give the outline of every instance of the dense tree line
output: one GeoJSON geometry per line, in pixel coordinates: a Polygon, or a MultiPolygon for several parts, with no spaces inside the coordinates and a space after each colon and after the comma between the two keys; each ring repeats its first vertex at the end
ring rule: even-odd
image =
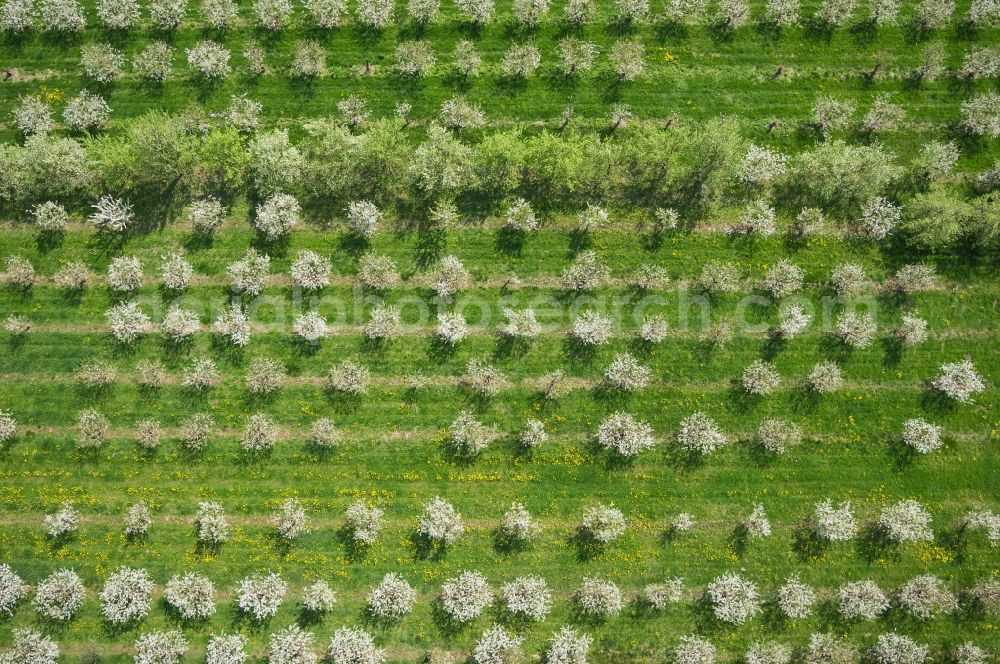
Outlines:
{"type": "MultiPolygon", "coordinates": [[[[773,233],[776,214],[796,217],[803,233],[822,225],[823,212],[879,240],[898,229],[913,244],[932,250],[959,242],[989,248],[1000,238],[1000,202],[994,197],[998,178],[992,170],[956,185],[957,148],[951,143],[928,142],[914,158],[905,161],[882,145],[827,140],[792,156],[748,143],[733,120],[659,127],[639,124],[622,132],[530,131],[515,127],[467,135],[432,124],[426,132],[409,131],[396,120],[376,120],[354,128],[340,119],[311,120],[298,127],[247,132],[227,123],[217,126],[193,122],[190,117],[154,113],[127,122],[117,134],[76,138],[43,134],[29,136],[23,144],[0,145],[0,194],[11,216],[23,216],[26,209],[54,201],[85,212],[89,201],[100,199],[91,220],[117,231],[122,213],[115,201],[129,201],[136,206],[135,217],[147,223],[170,221],[192,202],[212,197],[227,203],[246,195],[256,204],[255,227],[270,238],[275,225],[294,223],[300,212],[307,217],[326,218],[342,214],[368,224],[362,210],[349,210],[349,202],[365,200],[426,224],[444,226],[462,215],[474,217],[507,209],[508,217],[524,208],[537,225],[533,208],[540,214],[573,210],[590,203],[671,214],[672,225],[691,226],[721,205],[745,207],[739,231],[773,233]]],[[[523,232],[517,218],[509,224],[513,232],[523,232]]]]}

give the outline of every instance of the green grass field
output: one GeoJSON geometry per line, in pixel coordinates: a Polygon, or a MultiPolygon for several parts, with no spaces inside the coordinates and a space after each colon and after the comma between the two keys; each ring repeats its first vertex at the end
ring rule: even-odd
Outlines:
{"type": "MultiPolygon", "coordinates": [[[[0,611],[0,653],[25,626],[50,636],[67,663],[131,663],[137,637],[156,630],[179,629],[190,644],[184,662],[205,662],[205,645],[214,633],[244,633],[253,662],[266,662],[269,635],[295,622],[316,635],[316,652],[345,624],[370,631],[390,662],[465,661],[486,627],[497,621],[524,638],[518,661],[543,661],[550,638],[565,624],[592,636],[591,663],[671,662],[679,637],[695,633],[717,645],[719,662],[738,662],[753,642],[775,640],[798,650],[818,631],[841,635],[864,655],[879,634],[898,631],[929,647],[931,661],[952,662],[955,647],[968,641],[1000,654],[1000,617],[969,599],[966,590],[1000,572],[1000,554],[983,532],[960,527],[969,510],[1000,509],[1000,354],[1000,263],[996,250],[957,245],[929,253],[900,241],[873,242],[838,228],[796,243],[781,233],[753,240],[720,232],[740,215],[741,193],[710,209],[697,227],[655,237],[639,223],[646,203],[624,204],[582,247],[573,214],[592,200],[562,206],[534,200],[545,222],[511,251],[495,218],[472,218],[431,238],[407,226],[405,205],[392,209],[367,249],[395,260],[403,283],[379,295],[355,287],[360,252],[340,223],[343,207],[323,209],[278,246],[263,244],[249,222],[253,191],[241,188],[226,222],[207,241],[181,219],[107,243],[80,218],[104,187],[97,185],[64,202],[75,213],[64,234],[42,234],[22,217],[32,201],[3,200],[0,257],[24,256],[39,276],[32,288],[0,285],[0,319],[18,315],[31,323],[27,335],[0,332],[0,409],[17,419],[17,434],[0,445],[0,559],[31,586],[62,567],[75,569],[88,589],[85,607],[66,625],[42,621],[27,596],[8,617],[0,611]],[[460,629],[443,620],[436,603],[443,582],[465,570],[481,570],[496,590],[519,575],[540,574],[553,590],[553,611],[538,623],[517,622],[495,605],[460,629]],[[959,598],[959,610],[921,622],[897,603],[874,622],[846,621],[837,613],[836,590],[849,581],[872,579],[891,596],[908,580],[925,573],[939,576],[959,598]],[[226,269],[252,245],[271,253],[270,278],[261,296],[243,299],[253,312],[251,343],[236,350],[212,332],[212,323],[231,295],[226,269]],[[189,344],[171,345],[155,330],[127,346],[112,339],[104,312],[123,299],[137,300],[157,325],[172,302],[192,308],[202,325],[189,344]],[[102,620],[99,596],[106,577],[121,565],[146,568],[157,585],[148,618],[122,629],[102,620]],[[755,286],[784,257],[804,269],[805,286],[784,303],[800,303],[815,317],[804,334],[780,344],[770,337],[781,309],[755,286]],[[702,600],[706,584],[729,571],[757,583],[762,613],[740,627],[717,621],[702,600]],[[867,535],[883,507],[916,498],[933,514],[934,540],[886,547],[867,535]],[[599,449],[594,438],[602,419],[621,410],[651,424],[658,446],[623,464],[599,449]],[[202,622],[180,621],[162,598],[167,580],[186,571],[199,571],[215,583],[218,612],[202,622]],[[452,502],[465,519],[466,535],[441,553],[428,555],[415,535],[423,505],[437,495],[452,502]],[[267,570],[279,572],[290,586],[277,616],[254,624],[235,605],[240,579],[267,570]],[[389,626],[366,614],[367,593],[389,572],[400,573],[418,592],[413,613],[389,626]],[[817,548],[805,537],[816,503],[851,501],[864,535],[817,548]],[[697,410],[712,416],[731,443],[697,463],[682,453],[675,438],[681,420],[697,410]],[[583,577],[612,579],[626,596],[621,614],[600,621],[580,615],[572,598],[583,577]],[[581,544],[576,532],[585,508],[612,503],[629,519],[624,537],[597,549],[581,544]],[[987,386],[970,404],[948,400],[929,387],[943,363],[971,359],[987,386]],[[466,408],[499,434],[482,456],[459,459],[449,449],[449,425],[466,408]],[[344,510],[360,498],[386,511],[378,543],[360,552],[344,532],[344,510]],[[583,249],[592,249],[610,269],[610,278],[589,294],[566,294],[559,279],[583,249]],[[535,541],[515,551],[498,544],[497,525],[512,502],[522,502],[543,527],[535,541]],[[773,604],[776,592],[793,572],[818,589],[819,601],[809,618],[786,620],[773,604]],[[302,249],[329,257],[332,284],[312,296],[292,287],[288,268],[302,249]],[[630,394],[606,389],[601,380],[612,357],[628,351],[651,370],[651,384],[630,394]],[[474,282],[450,304],[433,296],[429,271],[444,254],[458,256],[474,282]],[[879,330],[869,347],[850,350],[830,333],[839,314],[855,306],[872,313],[879,330]],[[199,501],[222,503],[234,532],[217,550],[198,546],[194,520],[199,501]],[[503,307],[534,307],[544,331],[522,347],[505,343],[496,332],[503,307]],[[575,316],[594,308],[615,322],[611,342],[583,353],[569,340],[575,316]],[[310,530],[290,546],[278,542],[267,518],[287,498],[297,498],[309,512],[310,530]],[[781,456],[764,454],[752,440],[760,422],[782,418],[802,427],[803,441],[781,456]],[[324,388],[327,370],[347,358],[370,369],[373,385],[363,397],[345,397],[324,388]],[[119,252],[140,257],[146,283],[126,299],[106,287],[106,266],[119,252]],[[380,298],[401,308],[403,333],[379,346],[366,341],[361,329],[380,298]],[[257,356],[279,359],[288,371],[276,395],[257,397],[245,388],[246,369],[257,356]],[[904,421],[919,417],[942,427],[944,446],[926,456],[907,453],[899,442],[904,421]],[[239,447],[247,417],[262,411],[278,425],[277,443],[269,455],[249,456],[239,447]],[[710,297],[697,286],[702,267],[712,261],[733,262],[742,273],[739,292],[710,297]],[[479,398],[461,384],[469,360],[489,360],[509,383],[493,398],[479,398]],[[183,251],[197,276],[181,295],[160,288],[156,274],[162,254],[183,251]],[[900,267],[914,262],[936,268],[935,286],[902,298],[884,287],[900,267]],[[743,369],[760,358],[773,362],[783,381],[773,394],[752,398],[738,384],[743,369]],[[847,261],[861,265],[874,282],[850,302],[835,300],[829,275],[847,261]],[[108,439],[98,451],[76,449],[76,420],[84,409],[96,409],[111,423],[108,439]],[[194,413],[210,413],[218,429],[205,450],[194,454],[180,446],[180,425],[194,413]],[[657,612],[638,601],[643,587],[672,577],[685,579],[683,600],[657,612]],[[463,312],[473,331],[452,350],[433,342],[438,312],[463,312]],[[299,343],[290,329],[295,316],[313,308],[329,321],[332,333],[313,347],[299,343]],[[325,579],[337,593],[336,607],[319,620],[304,617],[301,589],[325,579]],[[812,367],[825,359],[841,364],[845,385],[832,394],[816,395],[805,386],[812,367]],[[183,374],[197,357],[211,357],[220,371],[219,384],[201,393],[180,385],[183,374]],[[78,533],[57,541],[46,535],[43,519],[68,501],[81,513],[78,533]],[[52,274],[72,260],[92,269],[95,281],[75,297],[53,283],[52,274]],[[131,540],[122,533],[124,511],[141,498],[152,507],[153,523],[146,537],[131,540]],[[905,312],[927,319],[930,338],[914,347],[898,347],[892,335],[905,312]],[[331,418],[343,435],[337,448],[320,452],[308,445],[309,426],[319,417],[331,418]],[[82,386],[75,372],[96,359],[117,369],[116,383],[100,390],[82,386]],[[764,506],[774,531],[765,539],[744,541],[738,528],[758,502],[764,506]],[[648,293],[629,286],[634,270],[649,263],[665,267],[670,282],[648,293]],[[163,424],[164,440],[151,453],[136,446],[136,424],[151,417],[163,424]],[[543,421],[551,439],[530,453],[516,439],[530,417],[543,421]],[[670,329],[660,344],[637,342],[643,317],[662,314],[670,329]],[[167,378],[157,390],[138,386],[138,368],[144,360],[163,363],[167,378]],[[555,400],[540,393],[542,376],[564,370],[569,389],[555,400]],[[702,333],[720,322],[733,324],[733,340],[713,346],[702,333]],[[669,522],[684,511],[697,521],[691,533],[669,536],[669,522]]],[[[253,26],[250,3],[241,3],[241,25],[221,35],[205,29],[194,6],[180,30],[165,37],[175,48],[173,78],[153,87],[126,70],[116,82],[98,87],[81,77],[80,45],[109,39],[129,55],[160,34],[144,29],[114,35],[100,28],[88,2],[88,30],[63,41],[37,31],[0,40],[0,62],[16,74],[0,84],[0,134],[8,145],[23,141],[9,114],[22,95],[38,95],[58,107],[84,87],[103,94],[114,112],[105,134],[121,135],[129,120],[150,111],[221,110],[243,92],[263,103],[262,127],[299,129],[303,119],[337,115],[336,103],[353,93],[365,97],[375,117],[388,117],[401,100],[414,104],[410,141],[417,142],[445,99],[460,93],[484,109],[488,126],[461,135],[472,144],[504,128],[557,128],[563,107],[575,106],[574,130],[616,139],[608,129],[611,104],[626,103],[640,123],[661,125],[673,115],[692,125],[725,115],[737,118],[741,137],[798,155],[822,140],[802,128],[818,93],[855,101],[862,115],[877,93],[887,93],[907,111],[904,125],[878,139],[903,161],[930,139],[959,141],[962,158],[939,186],[971,199],[973,178],[1000,157],[997,139],[966,140],[956,129],[963,99],[998,89],[997,77],[970,83],[949,75],[917,87],[906,81],[929,41],[943,40],[953,69],[971,47],[998,45],[1000,29],[962,29],[969,2],[961,1],[951,27],[915,39],[905,26],[915,6],[904,4],[900,25],[875,31],[787,29],[776,39],[750,25],[723,39],[703,25],[667,29],[660,20],[622,29],[607,5],[579,32],[602,50],[597,69],[571,84],[553,77],[562,3],[534,30],[509,23],[509,2],[498,3],[498,22],[473,32],[445,2],[441,21],[419,32],[405,18],[405,3],[396,3],[396,24],[373,37],[353,24],[317,33],[298,7],[288,30],[269,36],[253,26]],[[193,81],[182,50],[208,34],[233,51],[234,75],[208,89],[193,81]],[[413,37],[430,41],[439,58],[434,75],[414,82],[391,73],[395,43],[413,37]],[[646,74],[633,84],[608,82],[606,51],[622,36],[644,42],[646,74]],[[527,82],[504,81],[497,67],[510,42],[532,40],[543,50],[541,72],[527,82]],[[287,75],[296,39],[322,39],[330,73],[307,85],[287,75]],[[452,47],[463,37],[475,40],[487,67],[482,77],[460,82],[447,71],[452,47]],[[254,79],[243,74],[241,51],[250,37],[266,43],[268,72],[254,79]],[[876,81],[863,78],[876,62],[884,62],[876,81]]],[[[835,134],[855,145],[871,141],[854,130],[835,134]]],[[[782,230],[794,212],[781,207],[782,230]]]]}

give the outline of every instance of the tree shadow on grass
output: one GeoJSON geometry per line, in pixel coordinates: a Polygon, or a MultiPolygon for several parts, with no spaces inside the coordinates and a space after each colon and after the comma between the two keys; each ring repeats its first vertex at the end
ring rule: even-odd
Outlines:
{"type": "Polygon", "coordinates": [[[233,629],[240,631],[245,631],[255,635],[260,635],[265,633],[268,629],[271,619],[267,618],[260,620],[248,613],[244,611],[234,602],[230,609],[230,624],[233,629]]]}
{"type": "Polygon", "coordinates": [[[704,455],[692,450],[687,449],[679,444],[668,446],[665,456],[666,463],[677,471],[685,473],[691,473],[705,466],[706,462],[704,455]]]}
{"type": "Polygon", "coordinates": [[[448,545],[444,542],[438,542],[418,532],[414,531],[408,536],[408,540],[414,551],[414,559],[418,561],[424,561],[428,560],[435,561],[443,559],[447,555],[448,545]]]}
{"type": "Polygon", "coordinates": [[[123,252],[128,239],[127,233],[115,233],[102,229],[98,229],[87,241],[87,246],[102,256],[107,257],[118,255],[123,252]]]}
{"type": "Polygon", "coordinates": [[[727,626],[716,617],[714,609],[711,601],[707,594],[702,594],[699,598],[689,604],[689,610],[691,619],[695,626],[695,631],[700,634],[715,634],[724,630],[727,626]]]}
{"type": "MultiPolygon", "coordinates": [[[[67,634],[74,625],[74,619],[63,621],[46,617],[36,613],[32,623],[43,631],[52,636],[57,636],[61,637],[67,634]]],[[[0,625],[10,623],[15,616],[11,613],[5,613],[0,616],[0,625]]]]}
{"type": "Polygon", "coordinates": [[[670,545],[678,541],[683,537],[685,533],[672,524],[670,524],[661,531],[658,540],[661,545],[665,546],[670,545]]]}
{"type": "Polygon", "coordinates": [[[418,269],[425,269],[439,260],[443,256],[447,241],[447,232],[443,229],[431,228],[418,232],[414,249],[415,259],[415,263],[418,269]]]}
{"type": "Polygon", "coordinates": [[[112,356],[116,358],[135,358],[139,353],[144,339],[140,338],[131,343],[127,343],[116,340],[112,341],[111,352],[112,356]]]}
{"type": "Polygon", "coordinates": [[[857,46],[862,47],[868,46],[877,39],[878,35],[877,25],[874,19],[869,17],[861,20],[849,27],[848,32],[857,46]]]}
{"type": "Polygon", "coordinates": [[[67,547],[78,539],[76,532],[68,532],[56,536],[46,535],[46,541],[50,555],[61,556],[65,554],[67,547]]]}
{"type": "Polygon", "coordinates": [[[322,624],[326,616],[326,612],[322,611],[316,611],[308,608],[300,604],[296,613],[295,621],[300,627],[304,628],[313,627],[322,624]]]}
{"type": "Polygon", "coordinates": [[[209,99],[214,93],[222,87],[222,81],[215,78],[211,78],[201,75],[193,75],[188,80],[195,92],[195,96],[198,101],[203,103],[209,99]]]}
{"type": "Polygon", "coordinates": [[[359,408],[363,400],[362,396],[356,393],[334,388],[330,386],[326,386],[323,391],[330,405],[336,410],[340,412],[353,412],[359,408]]]}
{"type": "Polygon", "coordinates": [[[337,441],[331,446],[315,442],[308,436],[304,442],[304,448],[307,453],[313,457],[309,460],[313,462],[322,463],[328,461],[337,454],[337,441]]]}
{"type": "Polygon", "coordinates": [[[518,633],[522,633],[536,623],[531,617],[510,611],[501,601],[494,604],[491,612],[494,622],[498,623],[518,633]]]}
{"type": "Polygon", "coordinates": [[[199,556],[217,556],[220,552],[222,548],[222,542],[216,542],[205,540],[199,538],[199,526],[197,522],[192,525],[192,530],[195,541],[195,553],[199,556]]]}
{"type": "Polygon", "coordinates": [[[666,19],[656,23],[653,29],[656,39],[660,41],[668,41],[675,42],[685,40],[689,38],[689,28],[681,21],[666,19]]]}
{"type": "Polygon", "coordinates": [[[820,602],[816,609],[816,617],[824,630],[831,631],[829,630],[843,631],[849,626],[849,622],[841,614],[837,600],[833,598],[829,598],[820,602]]]}
{"type": "Polygon", "coordinates": [[[591,393],[594,400],[607,406],[619,409],[626,407],[631,399],[631,394],[628,390],[624,390],[606,380],[602,380],[593,387],[591,393]]]}
{"type": "Polygon", "coordinates": [[[776,601],[766,601],[762,608],[762,621],[765,627],[768,631],[773,633],[782,632],[787,629],[789,620],[787,616],[776,601]]]}
{"type": "Polygon", "coordinates": [[[762,395],[757,395],[749,393],[742,385],[738,379],[733,379],[727,391],[728,400],[732,405],[735,412],[742,414],[748,413],[761,403],[762,399],[762,395]]]}
{"type": "Polygon", "coordinates": [[[706,32],[713,41],[721,45],[730,43],[734,40],[736,32],[726,20],[714,20],[706,26],[706,32]]]}
{"type": "Polygon", "coordinates": [[[959,605],[959,609],[954,615],[955,621],[960,624],[965,625],[979,623],[986,619],[990,614],[989,607],[976,597],[972,596],[968,590],[962,593],[962,600],[959,605]]]}
{"type": "Polygon", "coordinates": [[[584,365],[592,363],[597,353],[597,347],[591,344],[586,344],[574,336],[568,336],[563,340],[562,347],[563,354],[568,361],[584,365]]]}
{"type": "Polygon", "coordinates": [[[60,299],[63,304],[68,307],[78,307],[82,301],[86,288],[69,288],[67,289],[63,289],[60,295],[60,299]]]}
{"type": "Polygon", "coordinates": [[[632,599],[629,603],[626,611],[626,615],[633,620],[647,620],[654,619],[663,614],[664,610],[659,609],[650,602],[647,598],[640,594],[632,599]]]}
{"type": "Polygon", "coordinates": [[[940,391],[928,385],[921,395],[919,400],[921,408],[937,415],[944,415],[954,411],[957,403],[948,397],[940,391]]]}
{"type": "Polygon", "coordinates": [[[124,623],[113,623],[103,618],[100,623],[103,635],[109,638],[118,638],[130,632],[138,630],[142,623],[142,619],[134,619],[124,623]]]}
{"type": "MultiPolygon", "coordinates": [[[[443,460],[450,464],[463,468],[468,468],[474,465],[481,455],[481,451],[467,450],[465,447],[454,444],[450,437],[448,437],[440,442],[439,449],[443,460]]],[[[482,411],[490,401],[481,397],[473,396],[470,400],[470,405],[477,411],[482,411]]]]}
{"type": "Polygon", "coordinates": [[[194,339],[190,337],[179,341],[170,339],[164,337],[159,340],[160,349],[165,358],[168,363],[175,363],[185,356],[189,354],[194,347],[194,339]]]}
{"type": "Polygon", "coordinates": [[[869,563],[873,563],[879,560],[886,559],[894,561],[900,559],[900,549],[899,544],[890,539],[884,529],[876,522],[868,522],[862,529],[857,538],[855,548],[859,557],[869,563]]]}
{"type": "Polygon", "coordinates": [[[883,366],[890,367],[895,367],[899,365],[901,361],[903,353],[903,344],[900,338],[894,334],[885,337],[880,341],[883,349],[883,366]]]}
{"type": "MultiPolygon", "coordinates": [[[[0,44],[12,48],[19,48],[32,41],[33,37],[29,30],[15,31],[5,30],[0,37],[0,44]]],[[[43,42],[47,36],[50,43],[53,43],[54,33],[50,31],[42,32],[43,38],[43,42]]],[[[19,79],[13,78],[11,80],[13,82],[19,79]]]]}
{"type": "Polygon", "coordinates": [[[759,468],[764,468],[772,466],[778,460],[779,455],[769,450],[755,438],[752,437],[738,441],[738,449],[742,460],[759,468]]]}
{"type": "Polygon", "coordinates": [[[969,541],[966,524],[964,522],[957,527],[949,529],[945,529],[936,534],[935,538],[942,548],[946,549],[952,556],[952,565],[962,565],[967,561],[969,541]]]}
{"type": "Polygon", "coordinates": [[[826,334],[821,337],[818,347],[821,354],[827,359],[842,364],[851,358],[852,354],[852,349],[833,334],[826,334]]]}
{"type": "Polygon", "coordinates": [[[0,458],[6,458],[9,453],[15,446],[22,437],[16,434],[4,440],[0,441],[0,458]]]}
{"type": "Polygon", "coordinates": [[[251,242],[251,246],[261,252],[275,258],[280,258],[285,256],[288,252],[291,241],[291,233],[286,233],[277,238],[270,238],[258,232],[255,237],[251,242]]]}
{"type": "Polygon", "coordinates": [[[401,397],[402,402],[408,405],[416,404],[419,398],[422,385],[418,384],[408,384],[403,390],[401,397]]]}
{"type": "Polygon", "coordinates": [[[215,239],[213,233],[207,232],[192,231],[185,236],[181,244],[186,251],[190,252],[194,252],[211,249],[213,247],[215,239]]]}
{"type": "Polygon", "coordinates": [[[813,17],[804,21],[803,29],[805,37],[811,41],[821,41],[828,43],[831,41],[834,33],[834,27],[828,21],[815,17],[813,17]]]}
{"type": "Polygon", "coordinates": [[[804,412],[811,412],[816,410],[820,403],[821,399],[821,395],[813,389],[809,383],[804,382],[800,384],[789,393],[789,401],[792,408],[797,411],[804,412]]]}
{"type": "Polygon", "coordinates": [[[267,460],[273,456],[273,448],[258,450],[243,449],[242,444],[240,449],[237,453],[236,462],[240,467],[245,468],[255,467],[260,468],[267,460]]]}
{"type": "Polygon", "coordinates": [[[283,559],[286,559],[297,545],[296,541],[287,539],[282,537],[275,531],[270,531],[265,534],[264,538],[267,543],[268,547],[274,554],[283,559]]]}
{"type": "Polygon", "coordinates": [[[496,230],[494,237],[494,249],[499,253],[505,256],[520,256],[526,236],[525,232],[517,229],[513,229],[505,227],[502,227],[496,230]]]}
{"type": "Polygon", "coordinates": [[[339,250],[354,258],[358,258],[369,249],[370,245],[369,240],[350,231],[346,231],[339,237],[337,245],[339,250]]]}
{"type": "Polygon", "coordinates": [[[228,341],[228,337],[224,337],[219,335],[213,335],[210,340],[209,345],[209,349],[215,357],[226,361],[235,367],[239,367],[244,365],[246,360],[246,352],[244,347],[233,344],[228,341]]]}
{"type": "Polygon", "coordinates": [[[493,549],[499,554],[509,556],[522,552],[530,547],[530,541],[517,537],[513,537],[502,528],[498,527],[492,530],[492,541],[493,549]]]}
{"type": "Polygon", "coordinates": [[[801,562],[811,562],[822,559],[827,553],[831,543],[817,534],[814,525],[809,518],[798,523],[793,530],[792,537],[792,550],[797,556],[801,562]]]}
{"type": "Polygon", "coordinates": [[[293,96],[302,101],[311,100],[315,98],[317,90],[317,78],[312,76],[292,75],[286,77],[284,81],[290,96],[293,96]]]}
{"type": "Polygon", "coordinates": [[[168,602],[165,597],[161,597],[159,601],[160,606],[166,617],[169,625],[189,631],[203,632],[208,628],[210,621],[208,618],[186,618],[182,616],[175,606],[168,602]]]}
{"type": "Polygon", "coordinates": [[[46,254],[53,250],[58,248],[62,245],[65,238],[65,231],[59,230],[41,230],[36,234],[35,242],[37,251],[41,254],[46,254]]]}
{"type": "MultiPolygon", "coordinates": [[[[189,407],[201,409],[206,409],[209,405],[209,397],[212,390],[212,387],[198,389],[192,386],[182,385],[178,392],[179,400],[184,404],[189,407]]],[[[146,388],[147,393],[155,392],[155,388],[146,388]]]]}
{"type": "Polygon", "coordinates": [[[766,19],[760,19],[755,22],[753,26],[754,32],[762,39],[766,41],[773,42],[780,40],[783,30],[781,24],[775,21],[766,19]]]}
{"type": "Polygon", "coordinates": [[[576,529],[567,539],[567,543],[575,550],[575,555],[577,562],[586,562],[600,556],[606,551],[606,545],[598,541],[585,529],[581,526],[576,529]]]}
{"type": "Polygon", "coordinates": [[[788,343],[785,337],[777,330],[769,330],[763,346],[761,354],[764,360],[771,361],[787,347],[788,343]]]}
{"type": "Polygon", "coordinates": [[[895,472],[900,472],[905,470],[913,465],[917,461],[919,454],[913,447],[904,443],[901,437],[893,436],[887,442],[886,451],[895,472]]]}
{"type": "Polygon", "coordinates": [[[458,350],[458,344],[451,343],[437,334],[433,334],[428,340],[428,346],[427,355],[429,359],[437,363],[443,363],[453,358],[458,350]]]}
{"type": "Polygon", "coordinates": [[[569,231],[568,257],[572,258],[582,251],[590,247],[593,242],[593,236],[589,229],[576,227],[569,231]]]}
{"type": "Polygon", "coordinates": [[[375,338],[364,336],[359,344],[359,350],[366,355],[377,357],[382,356],[390,343],[390,339],[381,337],[375,338]]]}
{"type": "Polygon", "coordinates": [[[695,345],[693,351],[701,362],[708,362],[717,359],[719,354],[723,352],[726,344],[707,338],[701,338],[695,345]]]}
{"type": "Polygon", "coordinates": [[[335,530],[335,538],[343,549],[345,557],[352,563],[362,561],[367,557],[369,550],[369,546],[363,542],[355,538],[353,529],[346,525],[343,525],[335,530]]]}
{"type": "Polygon", "coordinates": [[[12,333],[14,334],[9,334],[6,345],[7,350],[11,354],[17,354],[24,346],[28,339],[28,333],[12,333]]]}
{"type": "Polygon", "coordinates": [[[494,79],[494,88],[497,93],[509,97],[513,97],[522,94],[527,90],[529,81],[526,77],[501,74],[494,79]]]}
{"type": "Polygon", "coordinates": [[[598,628],[606,623],[607,619],[604,615],[586,612],[578,601],[574,598],[569,608],[569,621],[576,625],[587,626],[593,628],[598,628]]]}
{"type": "MultiPolygon", "coordinates": [[[[124,533],[123,537],[125,541],[125,548],[135,548],[144,546],[150,543],[150,538],[148,532],[140,532],[136,533],[124,533]]],[[[144,449],[143,452],[147,452],[144,449]]]]}
{"type": "Polygon", "coordinates": [[[640,236],[639,241],[641,248],[648,253],[655,253],[661,249],[665,240],[667,233],[663,231],[653,228],[640,236]]]}
{"type": "Polygon", "coordinates": [[[465,630],[468,625],[454,619],[445,609],[442,601],[439,596],[432,603],[432,620],[441,634],[446,637],[452,637],[456,636],[465,630]]]}
{"type": "Polygon", "coordinates": [[[645,359],[649,358],[652,354],[656,344],[640,337],[636,337],[629,341],[629,350],[636,356],[645,359]]]}
{"type": "Polygon", "coordinates": [[[726,547],[728,551],[738,558],[742,558],[745,556],[749,541],[749,533],[745,524],[739,524],[732,530],[727,538],[726,547]]]}
{"type": "MultiPolygon", "coordinates": [[[[322,346],[320,340],[309,340],[297,336],[290,340],[289,346],[291,350],[292,357],[297,360],[298,359],[310,358],[316,355],[322,346]]],[[[293,368],[289,366],[289,372],[293,368]]]]}
{"type": "Polygon", "coordinates": [[[523,443],[521,440],[520,432],[516,434],[512,434],[506,438],[506,450],[510,453],[511,457],[521,461],[529,463],[534,460],[535,451],[534,448],[523,443]]]}
{"type": "Polygon", "coordinates": [[[911,46],[914,46],[928,39],[933,31],[923,25],[916,15],[911,20],[902,26],[904,37],[904,43],[911,46]]]}
{"type": "Polygon", "coordinates": [[[512,358],[522,358],[531,350],[531,343],[530,339],[503,334],[496,334],[496,343],[493,354],[494,361],[499,361],[512,358]]]}
{"type": "Polygon", "coordinates": [[[248,389],[244,389],[243,394],[242,401],[245,406],[258,410],[274,404],[278,397],[280,390],[275,390],[263,393],[257,392],[253,392],[248,389]]]}
{"type": "Polygon", "coordinates": [[[896,632],[907,632],[913,629],[919,625],[919,621],[910,613],[901,606],[894,603],[880,616],[880,622],[889,630],[896,632]]]}
{"type": "Polygon", "coordinates": [[[593,462],[599,462],[602,468],[607,471],[618,471],[627,470],[636,466],[636,458],[621,454],[617,449],[610,449],[602,447],[599,443],[596,436],[592,436],[586,442],[583,447],[593,462]]]}
{"type": "MultiPolygon", "coordinates": [[[[558,67],[554,67],[543,74],[546,84],[554,90],[562,91],[567,94],[573,94],[579,87],[581,83],[580,71],[570,75],[558,67]]],[[[566,127],[559,127],[560,131],[566,127]]]]}
{"type": "Polygon", "coordinates": [[[474,82],[474,78],[454,68],[449,68],[441,77],[441,81],[445,85],[456,89],[463,93],[472,88],[474,82]]]}

